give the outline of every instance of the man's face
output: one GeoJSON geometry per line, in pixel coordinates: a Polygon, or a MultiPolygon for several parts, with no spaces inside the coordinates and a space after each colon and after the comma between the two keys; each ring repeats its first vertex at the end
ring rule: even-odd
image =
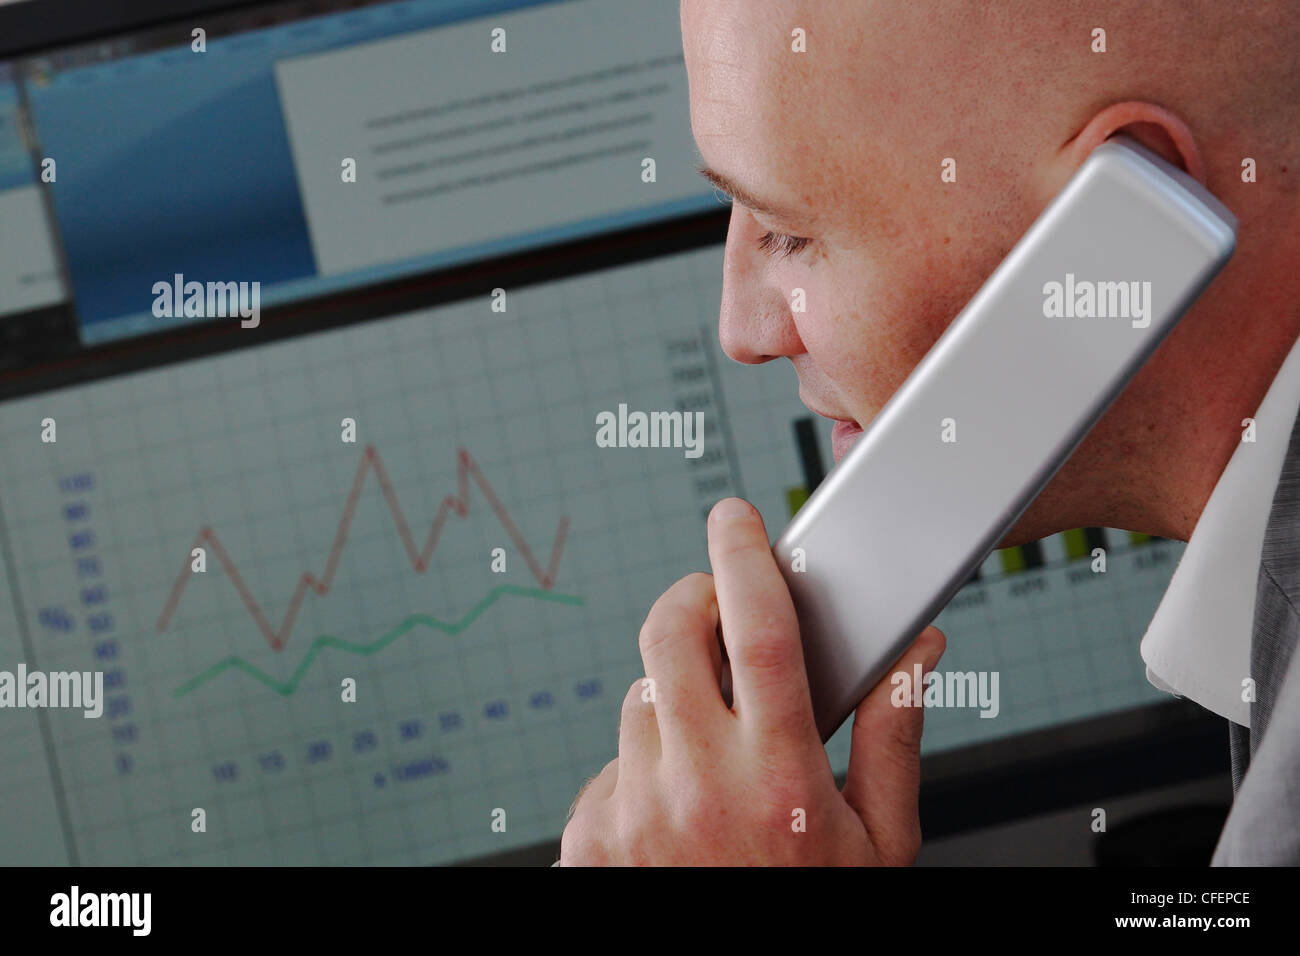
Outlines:
{"type": "MultiPolygon", "coordinates": [[[[1088,114],[1072,115],[1032,85],[1006,76],[1008,49],[970,41],[958,23],[937,24],[927,4],[820,3],[682,0],[681,14],[693,133],[705,165],[737,187],[725,252],[720,329],[721,347],[735,360],[754,364],[786,357],[796,369],[802,402],[823,416],[843,422],[834,428],[834,458],[840,459],[1068,177],[1070,170],[1051,160],[1088,114]],[[807,53],[792,52],[792,29],[806,30],[807,53]],[[944,182],[940,175],[946,158],[955,160],[956,182],[944,182]],[[795,289],[803,289],[804,311],[794,309],[795,289]]],[[[1116,480],[1115,462],[1133,456],[1135,431],[1145,430],[1162,373],[1151,362],[1002,543],[1012,544],[1085,523],[1104,523],[1131,484],[1116,480]]]]}
{"type": "MultiPolygon", "coordinates": [[[[887,34],[863,36],[849,53],[824,40],[835,35],[840,11],[783,4],[735,5],[715,0],[685,0],[681,10],[694,136],[705,163],[773,211],[750,208],[737,194],[726,244],[719,339],[730,358],[751,364],[787,357],[798,374],[801,398],[814,412],[848,423],[835,427],[835,458],[842,457],[864,424],[870,422],[1037,213],[1037,207],[1018,192],[1017,184],[980,182],[979,170],[1006,168],[997,146],[1005,137],[968,113],[970,96],[952,87],[964,54],[952,44],[908,42],[907,5],[889,5],[887,34]],[[807,30],[809,53],[791,52],[792,28],[807,30]],[[958,184],[941,182],[941,162],[956,158],[958,184]],[[806,312],[792,308],[796,288],[803,290],[806,312]]],[[[861,22],[860,4],[844,4],[845,15],[861,22]]]]}

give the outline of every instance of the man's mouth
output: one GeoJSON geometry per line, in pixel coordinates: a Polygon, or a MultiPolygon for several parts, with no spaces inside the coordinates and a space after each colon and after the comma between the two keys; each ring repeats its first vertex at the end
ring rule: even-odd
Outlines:
{"type": "Polygon", "coordinates": [[[800,398],[808,409],[821,417],[831,420],[835,423],[832,430],[832,452],[835,463],[840,461],[862,433],[863,429],[855,420],[841,418],[817,407],[805,399],[801,391],[800,398]]]}

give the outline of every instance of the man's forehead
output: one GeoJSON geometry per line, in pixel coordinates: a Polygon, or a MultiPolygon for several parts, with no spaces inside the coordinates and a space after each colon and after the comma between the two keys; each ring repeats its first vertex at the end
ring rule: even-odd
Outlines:
{"type": "Polygon", "coordinates": [[[816,75],[823,69],[814,59],[790,53],[786,18],[773,19],[766,3],[746,5],[750,17],[727,12],[731,4],[695,3],[689,0],[682,7],[683,42],[690,82],[691,127],[705,166],[722,176],[707,176],[744,204],[755,210],[767,205],[791,211],[785,216],[768,215],[788,224],[812,222],[816,201],[806,192],[819,166],[832,158],[825,153],[835,119],[825,107],[830,78],[816,75]],[[746,202],[745,192],[755,196],[760,202],[746,202]],[[731,180],[732,189],[718,180],[731,180]]]}
{"type": "MultiPolygon", "coordinates": [[[[692,85],[692,105],[739,113],[801,111],[784,117],[786,123],[805,123],[825,115],[840,123],[887,118],[889,104],[913,92],[936,108],[935,95],[958,101],[968,70],[997,55],[981,48],[979,29],[989,30],[990,13],[979,14],[981,0],[935,4],[905,0],[721,0],[681,0],[681,24],[684,54],[692,85]]],[[[709,128],[724,131],[726,116],[720,116],[709,128]]],[[[1001,73],[1015,72],[1004,62],[1001,73]]]]}
{"type": "Polygon", "coordinates": [[[873,12],[876,5],[867,0],[845,2],[756,0],[683,0],[681,14],[684,53],[690,82],[692,124],[702,150],[708,149],[704,139],[727,138],[754,145],[771,135],[785,146],[798,141],[812,143],[854,132],[864,123],[876,123],[904,68],[894,47],[900,38],[893,27],[898,15],[873,12]],[[803,30],[802,40],[793,34],[803,30]]]}
{"type": "Polygon", "coordinates": [[[794,54],[790,49],[788,18],[773,12],[779,5],[752,1],[740,9],[726,0],[686,0],[682,7],[683,46],[688,70],[707,84],[710,91],[727,92],[751,104],[795,98],[814,81],[828,79],[819,75],[831,57],[794,54]]]}

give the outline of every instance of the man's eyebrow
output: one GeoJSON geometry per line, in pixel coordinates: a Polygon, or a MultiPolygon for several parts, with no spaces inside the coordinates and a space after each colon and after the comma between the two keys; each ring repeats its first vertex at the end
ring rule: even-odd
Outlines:
{"type": "Polygon", "coordinates": [[[696,170],[715,187],[750,210],[778,219],[793,222],[805,218],[792,211],[760,199],[723,174],[702,163],[696,163],[696,170]]]}

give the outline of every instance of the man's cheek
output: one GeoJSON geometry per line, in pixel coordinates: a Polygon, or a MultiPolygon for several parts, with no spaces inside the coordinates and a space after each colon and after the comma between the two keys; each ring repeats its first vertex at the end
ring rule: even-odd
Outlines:
{"type": "Polygon", "coordinates": [[[807,276],[794,280],[802,290],[803,310],[796,307],[797,290],[792,290],[791,314],[803,343],[810,354],[824,359],[841,351],[857,351],[866,346],[872,333],[868,304],[858,294],[851,277],[842,279],[834,275],[807,276]]]}

